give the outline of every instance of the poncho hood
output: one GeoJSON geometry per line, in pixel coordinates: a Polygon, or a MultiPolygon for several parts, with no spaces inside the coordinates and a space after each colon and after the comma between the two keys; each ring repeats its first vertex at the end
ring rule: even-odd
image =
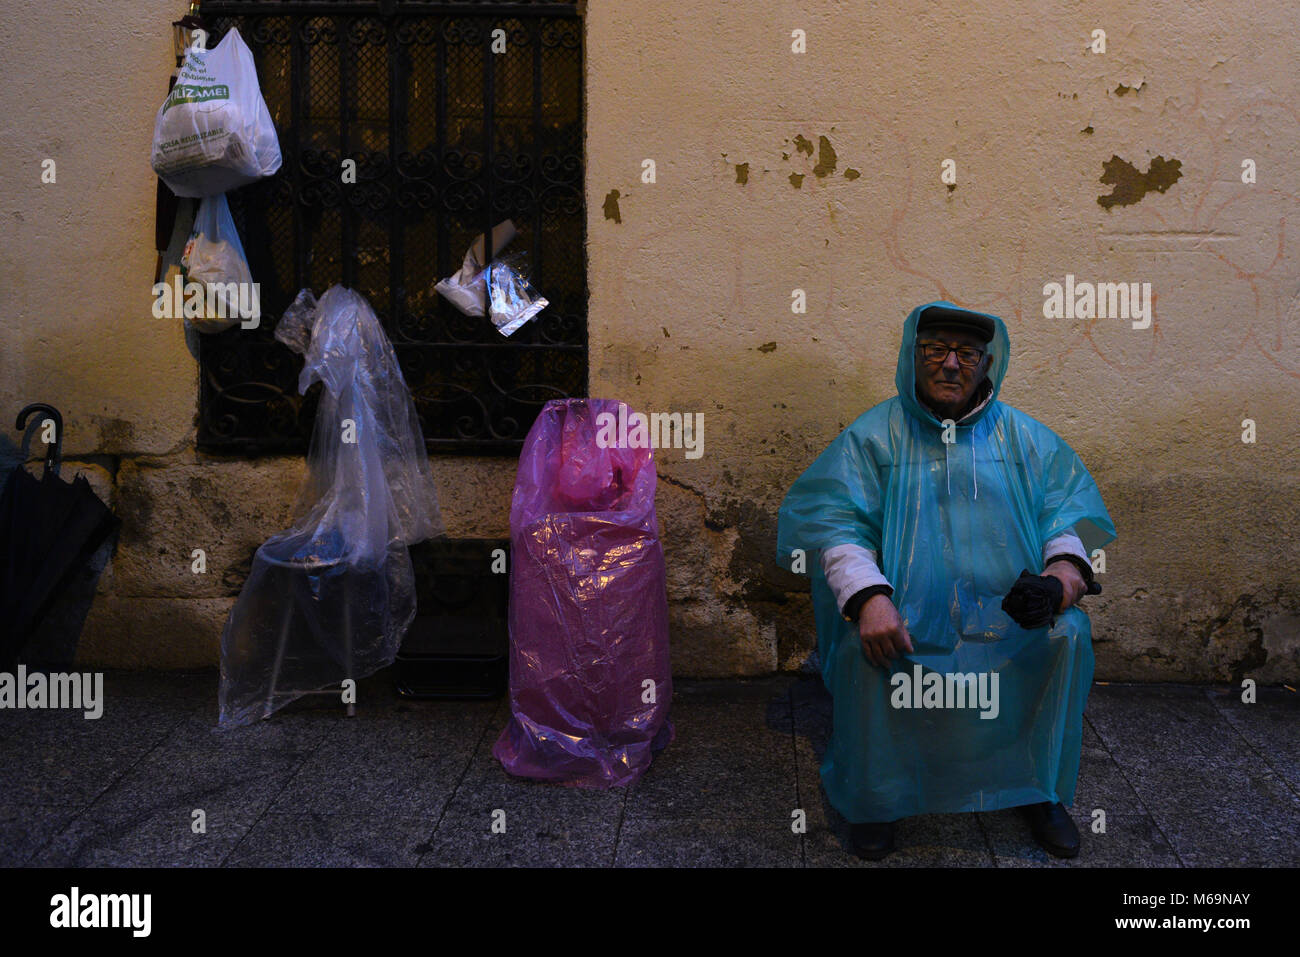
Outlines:
{"type": "MultiPolygon", "coordinates": [[[[991,388],[991,393],[981,409],[958,421],[958,428],[965,428],[975,425],[987,414],[997,400],[1009,361],[1010,352],[1009,337],[1003,320],[995,315],[964,309],[944,299],[918,306],[910,312],[904,324],[896,375],[896,385],[899,397],[905,410],[920,421],[941,427],[942,419],[920,401],[915,388],[917,327],[921,313],[933,306],[942,306],[959,311],[987,317],[993,321],[995,329],[994,338],[984,347],[993,353],[993,360],[987,374],[987,380],[991,388]]],[[[977,390],[977,398],[983,394],[977,390]]]]}

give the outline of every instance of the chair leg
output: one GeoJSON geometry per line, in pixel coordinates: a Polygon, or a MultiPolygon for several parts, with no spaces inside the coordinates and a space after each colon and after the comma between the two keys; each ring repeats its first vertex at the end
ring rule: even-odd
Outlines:
{"type": "MultiPolygon", "coordinates": [[[[343,601],[343,626],[345,653],[345,678],[352,679],[354,672],[354,664],[350,615],[350,606],[346,590],[344,590],[343,601]]],[[[355,702],[349,701],[346,707],[346,713],[348,717],[355,717],[355,702]]]]}
{"type": "Polygon", "coordinates": [[[294,602],[291,596],[287,602],[283,619],[266,702],[263,717],[268,719],[274,711],[273,702],[277,687],[280,672],[285,654],[294,608],[294,602]]]}

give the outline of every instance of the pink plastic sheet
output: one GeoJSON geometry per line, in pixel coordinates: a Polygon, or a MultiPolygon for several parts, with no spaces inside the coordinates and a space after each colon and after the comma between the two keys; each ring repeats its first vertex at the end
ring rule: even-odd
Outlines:
{"type": "Polygon", "coordinates": [[[596,441],[605,413],[617,419],[621,402],[607,399],[569,399],[547,402],[524,443],[511,509],[510,685],[511,719],[492,751],[509,773],[582,787],[603,788],[633,783],[646,771],[655,753],[670,744],[674,734],[668,714],[672,694],[664,560],[654,504],[656,476],[651,448],[601,448],[596,441]]]}

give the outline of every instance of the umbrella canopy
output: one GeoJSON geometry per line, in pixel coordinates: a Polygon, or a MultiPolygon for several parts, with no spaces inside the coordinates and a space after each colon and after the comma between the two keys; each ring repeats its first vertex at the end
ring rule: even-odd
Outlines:
{"type": "Polygon", "coordinates": [[[24,431],[29,414],[42,411],[55,421],[55,442],[50,445],[41,479],[35,478],[20,465],[12,471],[0,495],[0,669],[12,669],[55,598],[121,522],[95,494],[84,476],[78,475],[70,485],[58,476],[61,463],[62,418],[59,412],[48,404],[36,403],[21,410],[15,427],[24,431]]]}

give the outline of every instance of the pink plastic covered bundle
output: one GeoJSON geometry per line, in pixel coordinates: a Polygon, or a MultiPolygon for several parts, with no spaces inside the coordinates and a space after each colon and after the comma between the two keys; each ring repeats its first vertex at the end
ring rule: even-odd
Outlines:
{"type": "Polygon", "coordinates": [[[597,440],[608,417],[617,422],[621,402],[605,399],[570,399],[549,401],[530,430],[521,455],[511,511],[510,680],[511,720],[492,750],[509,773],[584,787],[602,788],[633,783],[646,771],[654,754],[671,742],[674,733],[668,716],[671,694],[665,568],[654,503],[656,476],[651,448],[603,448],[597,440]]]}

